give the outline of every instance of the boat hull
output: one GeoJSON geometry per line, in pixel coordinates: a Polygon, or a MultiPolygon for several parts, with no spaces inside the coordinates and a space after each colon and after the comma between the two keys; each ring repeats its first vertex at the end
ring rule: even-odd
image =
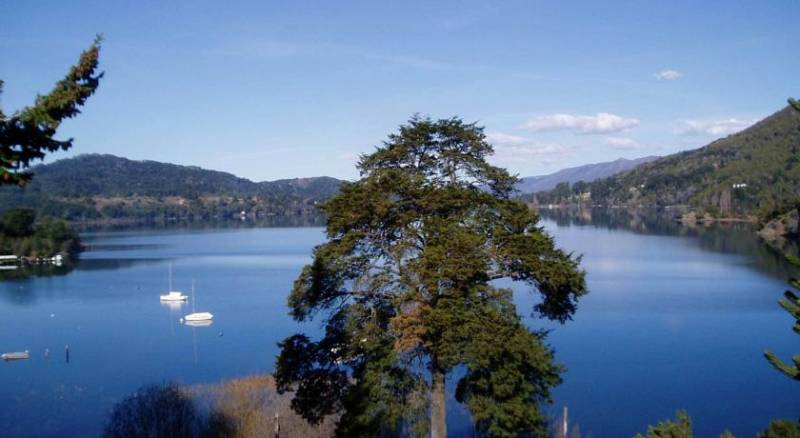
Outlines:
{"type": "Polygon", "coordinates": [[[189,322],[204,321],[208,321],[213,319],[213,315],[211,313],[205,312],[201,312],[199,313],[195,313],[187,315],[184,318],[185,321],[189,322]]]}
{"type": "Polygon", "coordinates": [[[20,360],[29,359],[30,355],[27,351],[25,352],[16,352],[0,354],[0,359],[7,361],[14,360],[20,360]]]}

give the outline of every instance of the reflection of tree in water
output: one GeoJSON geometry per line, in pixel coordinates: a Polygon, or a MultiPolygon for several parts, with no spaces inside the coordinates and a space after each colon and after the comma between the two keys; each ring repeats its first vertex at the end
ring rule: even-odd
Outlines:
{"type": "Polygon", "coordinates": [[[691,237],[702,250],[720,253],[743,255],[753,259],[753,267],[776,278],[782,279],[796,274],[797,270],[787,262],[782,252],[798,254],[797,245],[777,249],[765,243],[755,232],[755,225],[747,223],[722,223],[700,224],[691,226],[683,225],[677,220],[675,211],[654,209],[588,208],[565,208],[563,209],[543,209],[538,212],[545,219],[553,221],[560,227],[579,226],[590,226],[614,230],[624,230],[638,234],[652,235],[691,237]]]}
{"type": "Polygon", "coordinates": [[[19,265],[16,269],[0,270],[0,281],[19,280],[35,276],[63,276],[75,269],[75,263],[70,262],[58,265],[48,263],[38,264],[25,264],[19,265]]]}

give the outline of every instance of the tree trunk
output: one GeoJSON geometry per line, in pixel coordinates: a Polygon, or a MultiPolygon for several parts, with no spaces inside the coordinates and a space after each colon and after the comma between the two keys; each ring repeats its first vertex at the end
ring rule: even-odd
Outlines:
{"type": "Polygon", "coordinates": [[[445,373],[437,367],[433,367],[432,372],[431,405],[431,438],[446,438],[447,434],[446,421],[445,388],[445,373]]]}

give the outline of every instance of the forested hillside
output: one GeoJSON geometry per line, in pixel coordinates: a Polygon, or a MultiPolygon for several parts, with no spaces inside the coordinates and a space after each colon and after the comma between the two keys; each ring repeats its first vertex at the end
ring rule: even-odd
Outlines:
{"type": "Polygon", "coordinates": [[[667,156],[652,162],[641,165],[626,173],[592,182],[569,185],[562,184],[551,191],[538,193],[532,201],[539,203],[583,202],[599,205],[652,206],[686,206],[700,213],[720,217],[758,216],[766,219],[797,204],[800,191],[800,111],[787,107],[740,132],[715,141],[704,147],[667,156]]]}
{"type": "Polygon", "coordinates": [[[182,219],[202,219],[239,217],[243,210],[248,217],[285,216],[316,214],[316,204],[337,192],[342,181],[327,177],[291,179],[257,183],[228,173],[152,161],[136,161],[110,155],[83,155],[32,168],[35,178],[26,188],[4,187],[0,190],[0,211],[21,207],[34,208],[45,214],[72,220],[105,220],[128,219],[143,220],[182,219]]]}

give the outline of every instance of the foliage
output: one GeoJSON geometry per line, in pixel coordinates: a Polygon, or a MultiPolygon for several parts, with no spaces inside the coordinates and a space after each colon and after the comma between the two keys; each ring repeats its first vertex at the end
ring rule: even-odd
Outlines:
{"type": "Polygon", "coordinates": [[[35,208],[49,215],[75,221],[96,220],[123,220],[162,221],[176,218],[210,220],[216,218],[238,218],[243,210],[250,217],[318,215],[316,204],[330,197],[339,189],[340,181],[329,177],[291,179],[257,183],[227,173],[207,170],[192,166],[182,166],[151,161],[135,161],[109,155],[83,155],[35,167],[36,178],[23,190],[16,187],[0,188],[0,210],[21,207],[35,208]]]}
{"type": "Polygon", "coordinates": [[[0,217],[0,253],[5,254],[11,253],[19,256],[50,257],[56,254],[70,255],[78,252],[81,248],[80,241],[76,233],[63,221],[47,217],[37,218],[37,213],[33,210],[27,209],[9,210],[0,217]]]}
{"type": "MultiPolygon", "coordinates": [[[[693,433],[691,424],[691,419],[685,411],[680,410],[676,412],[676,420],[665,420],[660,422],[655,426],[649,426],[647,432],[647,438],[693,438],[693,433]]],[[[642,434],[637,434],[635,438],[644,438],[642,434]]]]}
{"type": "MultiPolygon", "coordinates": [[[[648,438],[689,438],[693,437],[692,424],[691,419],[685,411],[681,410],[676,413],[676,420],[667,420],[660,422],[655,426],[649,426],[646,437],[648,438]]],[[[766,429],[758,434],[758,438],[800,438],[800,425],[797,421],[783,420],[772,420],[766,429]]],[[[720,435],[720,438],[735,438],[731,432],[727,430],[720,435]]],[[[646,438],[642,435],[638,434],[633,438],[646,438]]]]}
{"type": "Polygon", "coordinates": [[[434,120],[414,117],[372,154],[360,157],[361,180],[343,185],[340,193],[325,203],[328,241],[314,249],[313,260],[296,279],[289,300],[292,316],[300,322],[323,313],[326,319],[325,336],[317,342],[300,333],[283,340],[275,377],[280,391],[297,390],[292,406],[312,423],[340,411],[339,435],[372,435],[401,430],[411,433],[444,432],[444,376],[456,369],[464,373],[457,383],[456,398],[469,409],[480,431],[495,436],[513,436],[524,431],[536,435],[546,435],[546,420],[538,405],[549,400],[551,388],[560,382],[561,367],[553,363],[553,353],[544,342],[544,333],[528,331],[517,313],[510,290],[496,287],[492,281],[503,278],[526,283],[541,294],[535,314],[562,322],[569,320],[586,288],[578,259],[557,249],[551,237],[538,226],[539,216],[522,203],[509,199],[516,179],[484,159],[493,152],[480,127],[456,119],[434,120]],[[426,413],[431,410],[431,423],[427,424],[426,413]]]}
{"type": "MultiPolygon", "coordinates": [[[[646,438],[692,438],[694,436],[692,428],[692,421],[690,416],[683,410],[676,411],[676,420],[665,420],[660,422],[655,426],[649,426],[647,432],[646,438]]],[[[735,438],[731,432],[726,430],[720,436],[720,438],[735,438]]],[[[642,434],[638,434],[633,438],[645,438],[642,434]]]]}
{"type": "Polygon", "coordinates": [[[188,437],[193,436],[198,436],[203,427],[200,415],[197,412],[193,403],[176,384],[168,384],[146,386],[141,388],[135,393],[118,402],[114,407],[103,432],[103,437],[110,438],[188,437]]]}
{"type": "Polygon", "coordinates": [[[210,385],[181,386],[172,383],[144,386],[115,405],[105,424],[103,436],[111,438],[122,437],[160,437],[251,438],[271,436],[307,437],[311,438],[332,436],[333,421],[328,421],[319,426],[311,425],[291,411],[289,397],[276,394],[274,379],[268,375],[254,375],[210,385]]]}
{"type": "Polygon", "coordinates": [[[781,420],[772,420],[769,424],[767,429],[758,434],[758,438],[800,438],[800,425],[797,421],[781,420]]]}
{"type": "MultiPolygon", "coordinates": [[[[32,161],[44,158],[46,153],[69,149],[72,145],[72,139],[58,140],[53,138],[61,122],[80,113],[79,109],[95,91],[103,74],[96,72],[98,66],[101,37],[99,35],[90,47],[82,53],[77,64],[71,68],[65,78],[58,82],[50,93],[37,96],[35,104],[7,116],[0,110],[0,185],[7,184],[25,185],[31,178],[31,173],[25,171],[30,165],[32,161]]],[[[0,94],[4,83],[0,80],[0,94]]]]}
{"type": "Polygon", "coordinates": [[[33,234],[33,225],[36,218],[36,212],[31,209],[18,209],[6,212],[0,219],[0,232],[5,235],[11,237],[26,237],[33,234]]]}
{"type": "MultiPolygon", "coordinates": [[[[794,355],[792,358],[793,364],[789,365],[777,357],[774,353],[767,351],[765,354],[766,359],[777,369],[789,377],[796,380],[800,380],[800,355],[794,355]]],[[[795,318],[795,322],[793,329],[796,333],[800,334],[800,298],[793,291],[788,290],[784,292],[784,297],[778,302],[791,316],[795,318]]],[[[789,263],[800,268],[800,260],[793,256],[789,255],[786,258],[789,263]]],[[[789,284],[795,289],[800,291],[800,280],[793,278],[789,278],[789,284]]]]}
{"type": "Polygon", "coordinates": [[[332,436],[336,418],[332,418],[319,425],[311,425],[291,410],[291,394],[281,395],[277,394],[274,378],[270,375],[252,375],[215,384],[196,385],[181,388],[196,404],[200,412],[208,412],[207,431],[203,436],[215,436],[233,438],[251,438],[271,436],[302,437],[312,438],[332,436]]]}
{"type": "Polygon", "coordinates": [[[583,185],[564,186],[524,198],[541,204],[580,203],[582,194],[589,194],[593,205],[657,206],[687,206],[714,216],[733,216],[756,215],[763,219],[768,219],[795,206],[800,190],[800,113],[790,106],[740,132],[718,140],[698,149],[678,153],[638,166],[631,171],[583,185]]]}

